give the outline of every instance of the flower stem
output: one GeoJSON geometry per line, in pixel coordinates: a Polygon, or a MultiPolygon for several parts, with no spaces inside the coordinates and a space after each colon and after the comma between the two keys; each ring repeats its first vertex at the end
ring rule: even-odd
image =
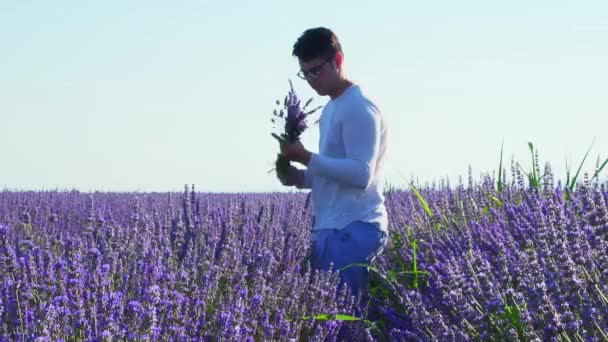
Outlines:
{"type": "MultiPolygon", "coordinates": [[[[16,288],[16,296],[18,307],[18,312],[20,320],[21,326],[21,333],[22,341],[24,340],[25,330],[22,316],[21,309],[19,291],[20,287],[20,283],[17,283],[16,288]]],[[[16,283],[15,278],[14,272],[11,272],[13,282],[16,283]]]]}

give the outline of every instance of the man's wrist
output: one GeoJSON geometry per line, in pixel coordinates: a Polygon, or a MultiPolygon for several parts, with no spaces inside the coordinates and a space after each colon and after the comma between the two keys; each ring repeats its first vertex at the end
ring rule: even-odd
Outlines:
{"type": "Polygon", "coordinates": [[[300,163],[307,166],[309,163],[312,157],[312,153],[309,151],[305,151],[305,152],[302,157],[300,161],[300,163]]]}

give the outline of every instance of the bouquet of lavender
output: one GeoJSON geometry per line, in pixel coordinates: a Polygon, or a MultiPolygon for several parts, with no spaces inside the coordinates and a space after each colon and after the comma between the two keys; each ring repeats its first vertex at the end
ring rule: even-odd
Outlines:
{"type": "MultiPolygon", "coordinates": [[[[314,98],[310,98],[301,108],[301,102],[294,90],[291,80],[289,80],[290,90],[283,102],[283,108],[275,109],[273,113],[274,117],[270,121],[276,126],[277,120],[283,120],[282,131],[279,135],[271,133],[276,139],[292,143],[299,141],[301,135],[308,127],[307,120],[309,116],[323,107],[319,106],[307,112],[306,110],[314,98]]],[[[279,177],[286,178],[290,165],[290,161],[285,158],[279,153],[275,162],[275,169],[279,177]]],[[[276,103],[278,107],[281,103],[278,99],[276,103]]]]}

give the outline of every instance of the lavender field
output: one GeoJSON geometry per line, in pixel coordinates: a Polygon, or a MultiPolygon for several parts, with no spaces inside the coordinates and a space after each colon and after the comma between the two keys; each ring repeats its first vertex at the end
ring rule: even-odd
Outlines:
{"type": "Polygon", "coordinates": [[[585,175],[572,193],[559,182],[554,183],[548,163],[540,183],[533,182],[513,167],[509,181],[487,175],[456,184],[434,184],[401,189],[387,188],[386,197],[390,223],[390,240],[386,250],[371,268],[370,301],[358,306],[347,288],[338,287],[336,272],[312,272],[306,259],[309,246],[311,207],[305,193],[243,194],[200,193],[187,185],[183,193],[92,193],[44,191],[40,192],[0,192],[0,341],[326,341],[343,340],[429,341],[608,341],[608,186],[585,175]]]}

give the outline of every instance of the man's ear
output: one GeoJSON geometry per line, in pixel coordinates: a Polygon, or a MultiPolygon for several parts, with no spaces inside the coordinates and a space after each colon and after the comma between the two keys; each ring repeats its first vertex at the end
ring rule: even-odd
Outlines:
{"type": "Polygon", "coordinates": [[[344,59],[343,53],[339,52],[337,52],[336,55],[336,66],[338,70],[341,70],[342,68],[343,59],[344,59]]]}

